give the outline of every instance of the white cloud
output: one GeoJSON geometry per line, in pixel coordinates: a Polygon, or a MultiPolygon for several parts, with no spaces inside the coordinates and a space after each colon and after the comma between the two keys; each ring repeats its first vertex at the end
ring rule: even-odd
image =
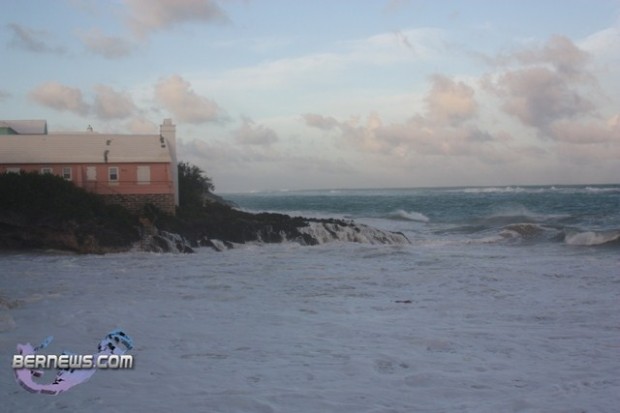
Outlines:
{"type": "Polygon", "coordinates": [[[153,134],[158,133],[159,128],[155,123],[141,116],[137,116],[139,117],[134,117],[127,123],[126,128],[130,133],[135,134],[153,134]]]}
{"type": "Polygon", "coordinates": [[[620,58],[620,28],[612,27],[594,33],[577,43],[579,48],[599,58],[607,59],[608,58],[616,59],[620,58]]]}
{"type": "Polygon", "coordinates": [[[277,133],[272,129],[263,125],[257,124],[249,118],[245,117],[242,120],[242,125],[232,133],[237,142],[245,145],[266,146],[272,145],[279,140],[277,133]]]}
{"type": "Polygon", "coordinates": [[[476,114],[478,105],[474,97],[474,89],[463,82],[457,82],[443,75],[435,75],[432,79],[433,84],[431,90],[426,98],[426,102],[428,106],[429,116],[439,122],[446,122],[453,125],[456,125],[466,120],[471,118],[476,114]]]}
{"type": "Polygon", "coordinates": [[[95,114],[102,119],[123,119],[129,117],[136,112],[137,109],[132,99],[128,94],[116,91],[109,86],[101,85],[96,85],[94,89],[96,93],[95,99],[93,107],[95,114]]]}
{"type": "Polygon", "coordinates": [[[442,52],[445,48],[445,36],[443,31],[436,29],[414,29],[401,31],[384,33],[357,40],[344,42],[332,45],[332,50],[299,56],[263,61],[256,65],[230,70],[211,83],[220,89],[236,90],[261,89],[292,87],[306,88],[313,84],[319,84],[323,87],[328,84],[335,84],[352,73],[358,73],[365,68],[378,68],[405,62],[428,60],[443,57],[442,52]]]}
{"type": "Polygon", "coordinates": [[[208,122],[219,121],[226,119],[226,114],[215,102],[205,97],[198,95],[192,88],[190,83],[178,75],[174,75],[160,80],[155,87],[155,92],[156,100],[163,104],[165,108],[171,112],[178,121],[196,124],[208,122]]]}
{"type": "Polygon", "coordinates": [[[62,111],[66,110],[81,115],[86,115],[89,111],[89,105],[84,102],[81,90],[64,85],[57,82],[48,82],[41,85],[30,92],[29,97],[38,103],[56,110],[62,111]]]}

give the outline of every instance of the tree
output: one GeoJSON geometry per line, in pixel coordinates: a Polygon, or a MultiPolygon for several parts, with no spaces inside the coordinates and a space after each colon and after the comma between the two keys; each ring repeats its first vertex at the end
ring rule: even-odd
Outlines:
{"type": "Polygon", "coordinates": [[[205,194],[209,193],[215,189],[211,179],[205,175],[205,172],[198,167],[187,162],[179,162],[178,167],[179,199],[180,207],[199,207],[204,204],[205,194]]]}

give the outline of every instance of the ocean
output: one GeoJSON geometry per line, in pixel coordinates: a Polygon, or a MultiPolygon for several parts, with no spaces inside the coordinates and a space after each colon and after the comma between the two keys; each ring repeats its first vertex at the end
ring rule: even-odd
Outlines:
{"type": "Polygon", "coordinates": [[[575,246],[620,246],[620,186],[613,185],[586,186],[550,186],[410,189],[369,190],[287,191],[245,194],[232,194],[227,197],[249,211],[271,211],[311,217],[335,217],[359,221],[408,235],[416,245],[431,243],[466,244],[487,243],[517,244],[558,242],[575,246]]]}
{"type": "Polygon", "coordinates": [[[329,242],[310,247],[291,243],[241,245],[223,252],[199,248],[195,254],[159,254],[136,252],[98,256],[65,254],[51,251],[0,254],[0,353],[5,365],[0,374],[0,397],[6,412],[96,411],[323,412],[543,412],[547,413],[618,412],[620,396],[620,185],[286,191],[225,195],[243,210],[279,212],[312,217],[345,219],[405,234],[412,243],[393,245],[329,242]],[[59,396],[29,394],[16,384],[8,364],[18,342],[36,344],[49,335],[56,337],[47,352],[92,353],[104,333],[121,327],[134,339],[135,368],[125,371],[99,371],[88,381],[59,396]]]}

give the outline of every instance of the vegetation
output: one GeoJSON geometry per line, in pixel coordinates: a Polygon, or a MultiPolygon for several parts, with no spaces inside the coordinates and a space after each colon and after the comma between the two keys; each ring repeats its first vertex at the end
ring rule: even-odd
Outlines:
{"type": "MultiPolygon", "coordinates": [[[[281,214],[251,214],[231,207],[230,203],[211,193],[214,188],[212,181],[196,166],[183,162],[178,165],[179,177],[180,203],[176,216],[165,214],[153,205],[146,205],[138,215],[132,214],[121,206],[106,204],[102,196],[87,191],[56,175],[32,173],[12,173],[0,174],[0,248],[17,249],[47,248],[69,250],[84,253],[102,253],[126,250],[143,236],[154,229],[180,234],[193,245],[210,245],[216,248],[211,240],[216,239],[225,243],[241,243],[259,240],[265,242],[280,242],[284,240],[298,240],[306,245],[317,242],[298,230],[309,222],[301,217],[292,218],[281,214]]],[[[162,238],[157,234],[152,239],[162,238]]]]}
{"type": "Polygon", "coordinates": [[[76,246],[88,239],[93,243],[103,246],[119,246],[128,245],[139,238],[138,223],[137,217],[131,214],[122,206],[106,204],[101,197],[77,187],[72,183],[56,175],[20,172],[20,174],[12,173],[0,174],[0,244],[7,244],[25,242],[24,246],[37,246],[37,234],[42,237],[42,231],[47,228],[65,236],[75,238],[76,246]],[[25,241],[20,234],[31,233],[32,235],[25,241]]]}
{"type": "Polygon", "coordinates": [[[215,189],[211,179],[205,175],[204,171],[198,167],[187,162],[180,162],[178,165],[179,203],[182,209],[191,210],[195,210],[205,205],[205,196],[215,189]]]}

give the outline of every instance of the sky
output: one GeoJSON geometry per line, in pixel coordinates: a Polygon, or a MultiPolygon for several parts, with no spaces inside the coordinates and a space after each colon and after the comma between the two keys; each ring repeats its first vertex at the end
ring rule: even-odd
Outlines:
{"type": "Polygon", "coordinates": [[[104,133],[157,133],[163,118],[172,118],[177,127],[179,159],[199,166],[214,181],[217,193],[304,189],[620,183],[620,0],[187,0],[4,0],[0,23],[0,46],[4,55],[0,67],[0,119],[47,119],[49,132],[93,130],[104,133]]]}

